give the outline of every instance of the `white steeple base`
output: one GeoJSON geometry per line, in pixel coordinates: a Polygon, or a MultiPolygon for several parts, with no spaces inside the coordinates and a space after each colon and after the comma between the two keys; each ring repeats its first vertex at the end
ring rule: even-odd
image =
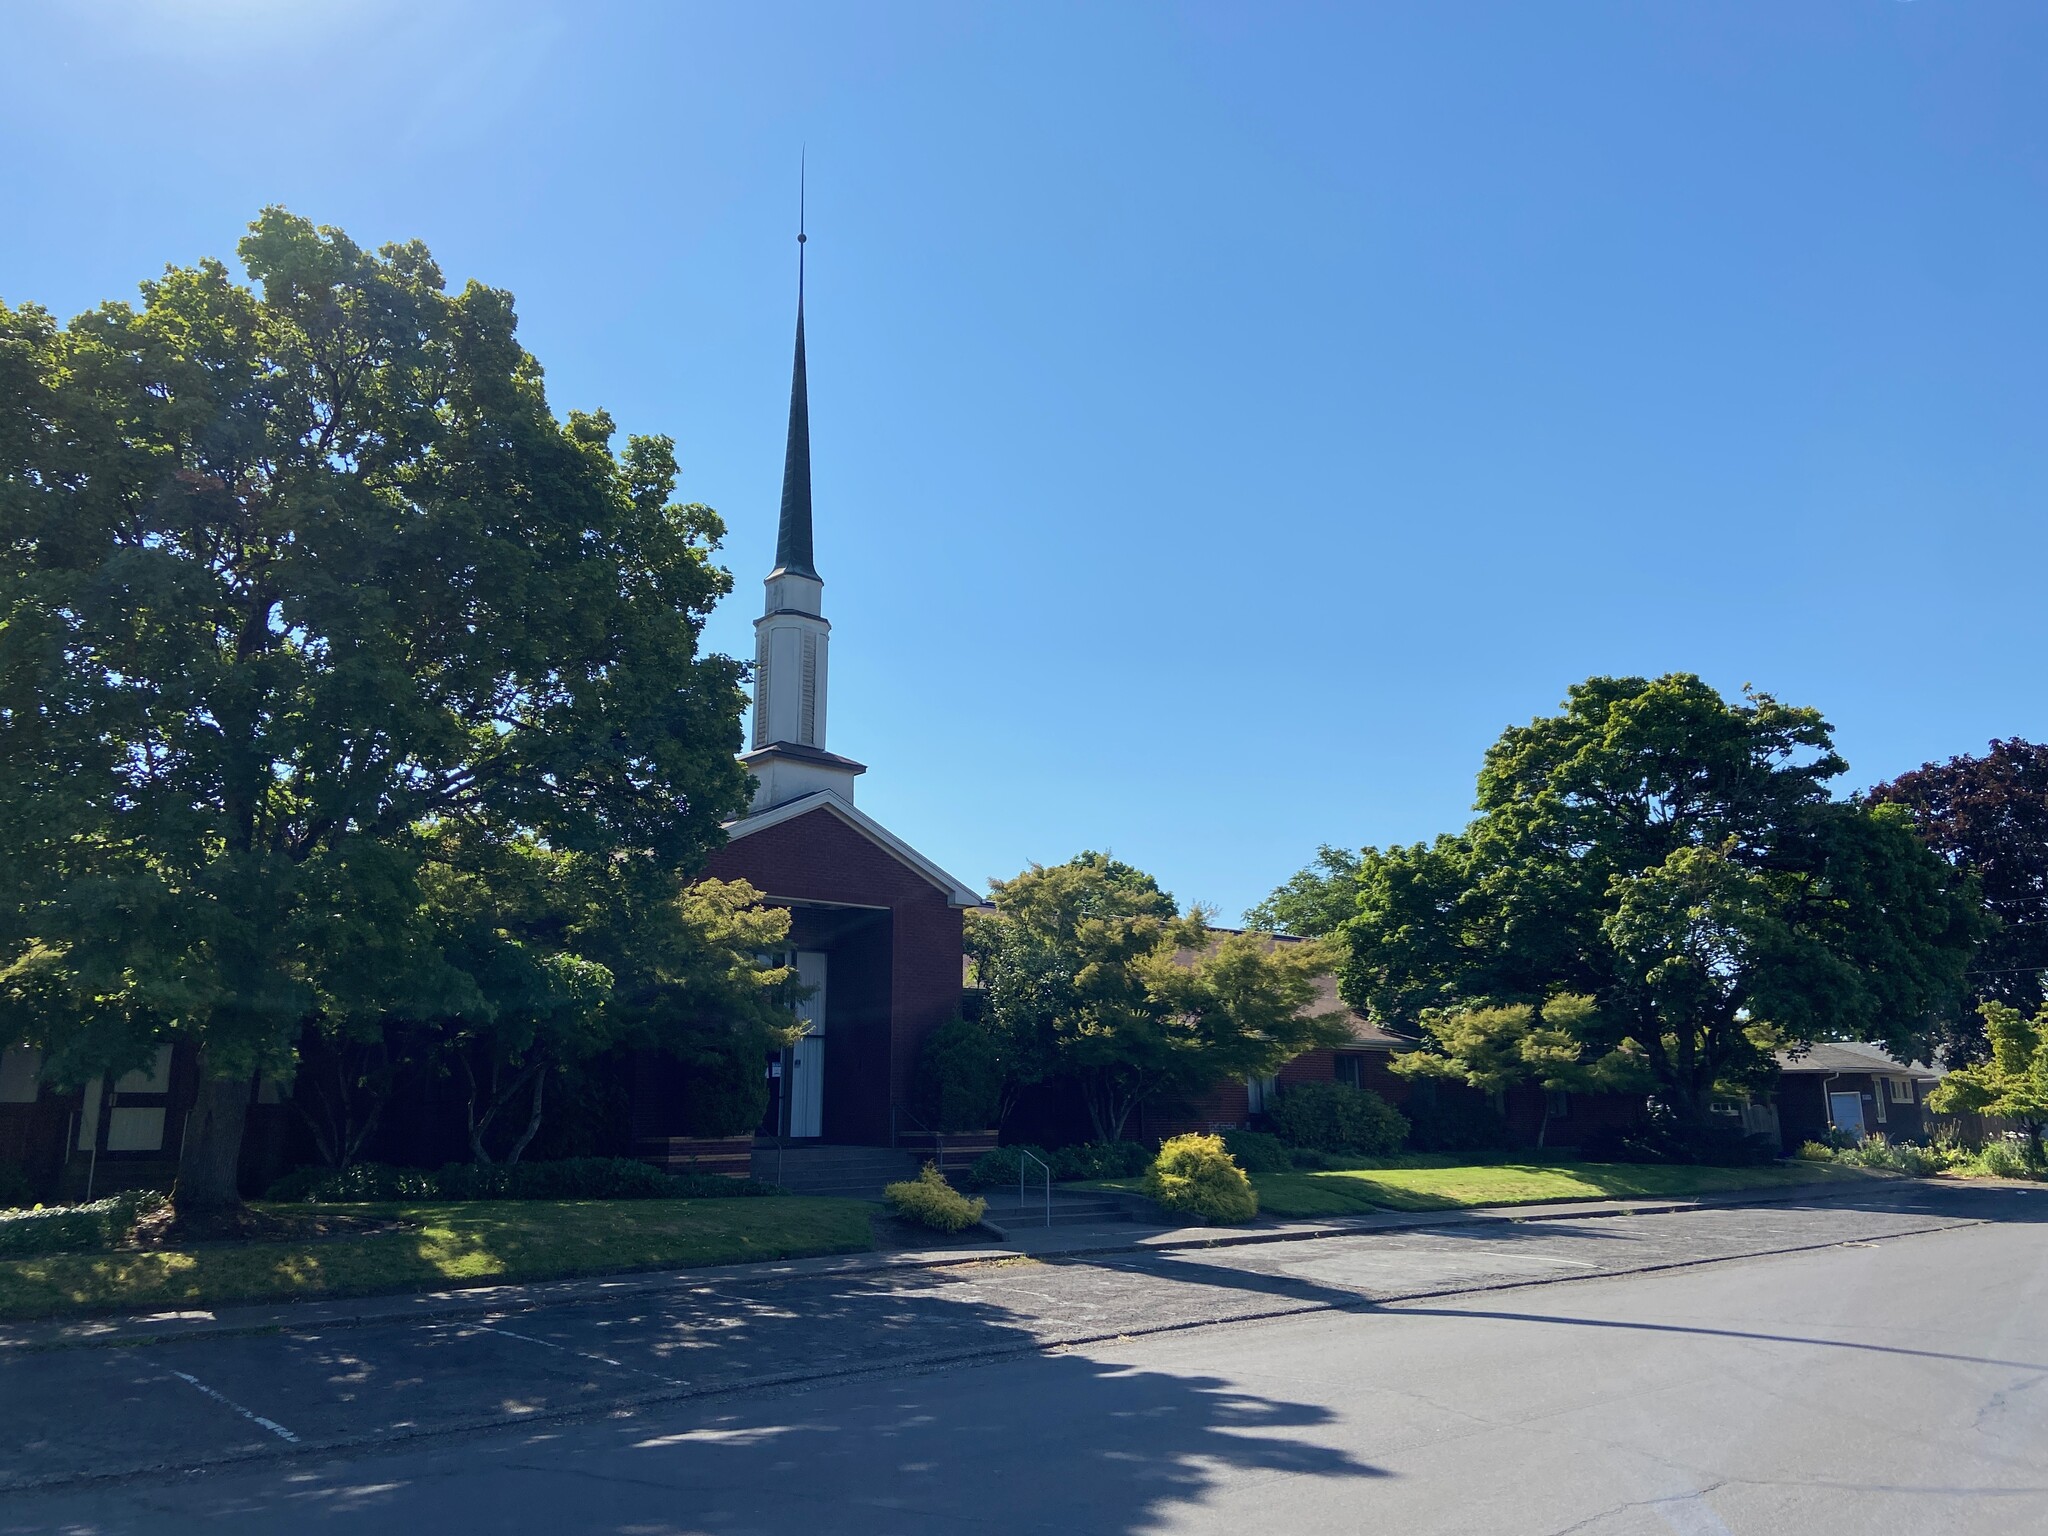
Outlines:
{"type": "Polygon", "coordinates": [[[756,778],[756,790],[750,813],[755,814],[822,791],[831,793],[850,807],[854,802],[854,780],[866,770],[862,764],[818,748],[781,741],[740,755],[740,760],[756,778]]]}

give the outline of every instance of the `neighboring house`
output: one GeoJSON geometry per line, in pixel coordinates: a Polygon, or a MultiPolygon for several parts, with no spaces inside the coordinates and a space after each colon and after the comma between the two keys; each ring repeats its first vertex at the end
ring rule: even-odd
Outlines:
{"type": "MultiPolygon", "coordinates": [[[[1641,1094],[1581,1094],[1550,1091],[1529,1083],[1487,1097],[1459,1084],[1403,1078],[1390,1067],[1396,1054],[1415,1048],[1415,1041],[1390,1032],[1341,1000],[1335,976],[1321,977],[1314,1012],[1342,1012],[1352,1039],[1341,1047],[1304,1052],[1266,1080],[1224,1083],[1197,1099],[1179,1104],[1148,1106],[1141,1116],[1142,1137],[1152,1139],[1189,1132],[1251,1128],[1260,1123],[1275,1095],[1303,1083],[1332,1082],[1376,1092],[1398,1106],[1416,1107],[1425,1098],[1487,1100],[1506,1122],[1511,1141],[1520,1146],[1574,1147],[1596,1130],[1633,1124],[1644,1118],[1645,1100],[1641,1094]]],[[[1301,942],[1282,934],[1277,942],[1301,942]]]]}
{"type": "Polygon", "coordinates": [[[1880,1046],[1845,1042],[1818,1042],[1802,1052],[1778,1052],[1780,1076],[1775,1096],[1783,1148],[1789,1153],[1809,1141],[1822,1141],[1834,1130],[1858,1140],[1880,1132],[1890,1140],[1923,1140],[1929,1133],[1924,1107],[1925,1094],[1943,1076],[1939,1070],[1899,1062],[1880,1046]]]}

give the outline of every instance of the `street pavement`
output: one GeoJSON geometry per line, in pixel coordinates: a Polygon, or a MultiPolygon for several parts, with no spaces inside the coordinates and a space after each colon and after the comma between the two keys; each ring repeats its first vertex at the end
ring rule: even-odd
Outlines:
{"type": "Polygon", "coordinates": [[[11,1353],[0,1364],[0,1531],[364,1530],[704,1532],[1178,1531],[1649,1532],[2048,1532],[2048,1192],[1901,1181],[1774,1205],[1532,1222],[1477,1222],[1233,1248],[1116,1253],[835,1274],[683,1276],[625,1297],[470,1315],[11,1353]]]}

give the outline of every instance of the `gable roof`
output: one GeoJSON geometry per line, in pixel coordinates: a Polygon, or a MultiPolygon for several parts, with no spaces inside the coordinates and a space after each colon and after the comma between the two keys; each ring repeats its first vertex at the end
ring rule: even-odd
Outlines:
{"type": "Polygon", "coordinates": [[[963,908],[980,905],[984,898],[917,851],[875,820],[830,790],[820,790],[725,825],[729,843],[818,811],[834,816],[947,895],[950,905],[963,908]]]}
{"type": "Polygon", "coordinates": [[[1939,1080],[1944,1074],[1938,1069],[1900,1062],[1881,1046],[1852,1042],[1816,1042],[1802,1052],[1781,1051],[1774,1053],[1781,1072],[1792,1075],[1815,1074],[1872,1074],[1882,1076],[1903,1076],[1926,1082],[1939,1080]]]}

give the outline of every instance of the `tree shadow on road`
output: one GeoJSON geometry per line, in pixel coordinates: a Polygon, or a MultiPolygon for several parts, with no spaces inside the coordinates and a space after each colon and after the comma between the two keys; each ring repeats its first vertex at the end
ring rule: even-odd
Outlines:
{"type": "MultiPolygon", "coordinates": [[[[1213,1375],[1136,1368],[1044,1345],[1048,1320],[1023,1298],[944,1274],[829,1277],[730,1291],[699,1285],[625,1307],[564,1308],[466,1323],[215,1340],[195,1376],[299,1435],[301,1450],[165,1486],[160,1479],[15,1500],[4,1522],[11,1532],[89,1528],[101,1533],[302,1529],[689,1532],[711,1536],[1004,1530],[1147,1533],[1231,1482],[1290,1477],[1372,1479],[1386,1475],[1318,1434],[1335,1416],[1324,1407],[1278,1399],[1213,1375]],[[504,1425],[508,1404],[547,1422],[504,1425]]],[[[219,1429],[192,1413],[193,1441],[126,1447],[155,1466],[202,1465],[219,1429]]],[[[147,1347],[122,1353],[137,1388],[195,1361],[147,1347]]]]}

